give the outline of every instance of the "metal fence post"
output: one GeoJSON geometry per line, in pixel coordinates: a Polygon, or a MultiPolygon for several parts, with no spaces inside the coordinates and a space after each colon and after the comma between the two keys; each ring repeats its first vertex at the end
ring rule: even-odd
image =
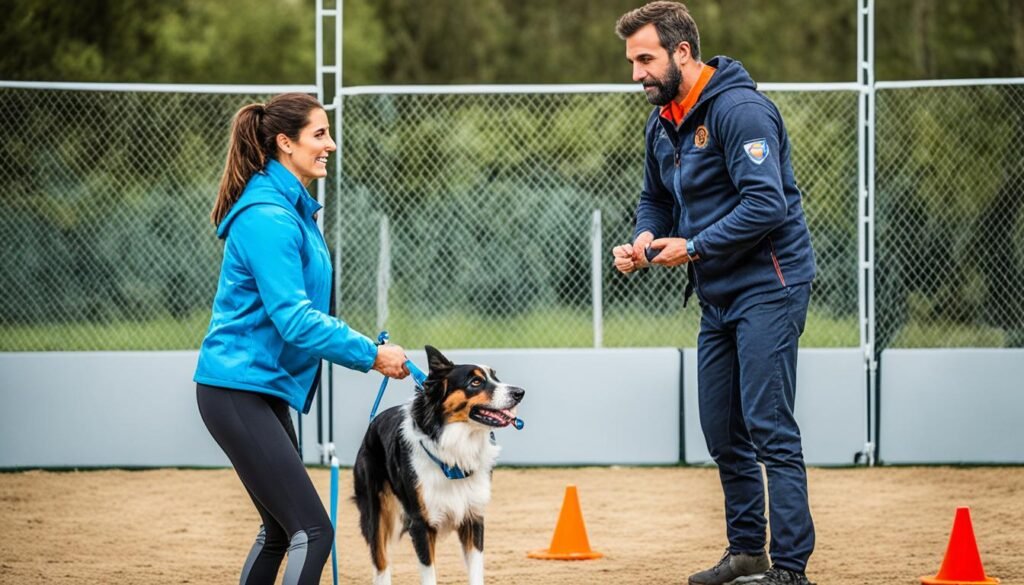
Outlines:
{"type": "Polygon", "coordinates": [[[379,251],[377,271],[377,296],[376,313],[377,317],[376,330],[380,331],[384,330],[388,316],[388,296],[391,283],[391,249],[389,219],[387,215],[381,215],[379,227],[379,251]]]}
{"type": "MultiPolygon", "coordinates": [[[[317,98],[327,112],[334,110],[336,131],[340,133],[341,121],[341,109],[342,63],[341,57],[342,37],[342,10],[343,0],[336,0],[334,9],[325,8],[324,4],[325,0],[317,0],[315,8],[315,45],[317,98]],[[324,22],[332,17],[334,21],[334,55],[333,64],[327,64],[324,48],[324,22]],[[333,84],[329,87],[326,80],[328,76],[333,76],[333,84]]],[[[333,368],[328,361],[327,376],[328,412],[324,413],[320,408],[320,400],[323,392],[318,393],[318,429],[320,428],[325,414],[328,421],[328,441],[324,444],[318,430],[318,439],[321,443],[321,463],[330,463],[334,453],[333,433],[333,368]]],[[[342,288],[339,280],[341,245],[335,252],[334,266],[335,280],[332,284],[336,295],[334,308],[341,305],[340,292],[342,288]]],[[[339,146],[334,179],[336,204],[340,195],[341,151],[339,146]]],[[[326,179],[319,179],[316,184],[317,200],[323,208],[326,204],[326,179]]],[[[321,211],[316,220],[321,231],[325,233],[325,211],[321,211]]]]}
{"type": "Polygon", "coordinates": [[[593,309],[593,332],[594,348],[601,348],[603,344],[603,327],[602,262],[601,211],[598,209],[593,211],[591,225],[591,281],[593,309]]]}

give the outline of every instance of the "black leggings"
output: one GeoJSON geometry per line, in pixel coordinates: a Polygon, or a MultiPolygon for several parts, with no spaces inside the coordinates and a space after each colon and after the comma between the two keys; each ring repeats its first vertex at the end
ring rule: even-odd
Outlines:
{"type": "Polygon", "coordinates": [[[285,553],[289,556],[282,585],[318,584],[334,540],[334,532],[327,514],[298,453],[297,441],[288,406],[284,401],[269,395],[197,384],[197,401],[202,419],[213,437],[228,457],[262,518],[262,527],[243,567],[240,585],[273,584],[285,553]]]}

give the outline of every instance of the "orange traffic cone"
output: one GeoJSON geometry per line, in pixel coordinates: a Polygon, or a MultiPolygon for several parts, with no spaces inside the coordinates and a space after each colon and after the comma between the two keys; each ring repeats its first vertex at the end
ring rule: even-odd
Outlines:
{"type": "Polygon", "coordinates": [[[944,559],[937,574],[932,577],[921,577],[922,585],[992,585],[1000,583],[999,579],[986,576],[980,557],[971,521],[969,508],[961,507],[956,510],[955,519],[944,559]]]}
{"type": "Polygon", "coordinates": [[[561,560],[583,560],[600,558],[604,554],[591,550],[579,502],[576,486],[568,485],[566,490],[560,514],[549,549],[529,551],[527,556],[531,558],[561,560]]]}

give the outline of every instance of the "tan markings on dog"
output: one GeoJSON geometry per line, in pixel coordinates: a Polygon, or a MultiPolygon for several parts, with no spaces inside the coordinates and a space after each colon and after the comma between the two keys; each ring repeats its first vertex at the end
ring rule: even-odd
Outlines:
{"type": "Polygon", "coordinates": [[[450,423],[455,422],[464,422],[468,421],[468,416],[470,403],[467,398],[464,390],[459,389],[451,393],[445,398],[444,405],[444,413],[446,422],[450,423]]]}
{"type": "Polygon", "coordinates": [[[477,368],[473,370],[473,374],[481,378],[482,378],[486,379],[487,377],[485,373],[480,369],[477,368]]]}
{"type": "Polygon", "coordinates": [[[396,518],[400,511],[400,507],[394,492],[386,485],[379,495],[380,508],[379,512],[376,545],[373,550],[374,556],[373,561],[376,569],[381,572],[387,568],[387,550],[392,538],[392,531],[396,524],[396,518]]]}
{"type": "Polygon", "coordinates": [[[471,398],[467,398],[464,390],[459,390],[452,392],[445,400],[444,405],[445,419],[447,423],[460,422],[467,422],[469,419],[469,413],[472,407],[477,406],[485,406],[489,404],[490,398],[487,393],[481,393],[477,394],[471,398]]]}

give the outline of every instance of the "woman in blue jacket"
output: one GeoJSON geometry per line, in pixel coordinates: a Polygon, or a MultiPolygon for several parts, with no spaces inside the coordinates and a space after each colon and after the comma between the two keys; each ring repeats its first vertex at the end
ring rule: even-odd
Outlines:
{"type": "Polygon", "coordinates": [[[289,557],[283,584],[318,583],[334,541],[333,527],[300,457],[288,406],[306,414],[319,383],[321,358],[364,372],[373,369],[396,379],[408,376],[403,348],[395,345],[378,345],[331,314],[332,262],[314,217],[321,207],[305,188],[314,179],[325,177],[328,158],[337,148],[329,133],[328,116],[318,101],[306,94],[290,93],[273,97],[267,104],[250,104],[238,110],[232,125],[227,159],[211,218],[226,246],[209,329],[203,341],[195,374],[199,410],[207,428],[229,458],[262,518],[262,526],[242,570],[240,584],[273,583],[286,551],[289,557]]]}

